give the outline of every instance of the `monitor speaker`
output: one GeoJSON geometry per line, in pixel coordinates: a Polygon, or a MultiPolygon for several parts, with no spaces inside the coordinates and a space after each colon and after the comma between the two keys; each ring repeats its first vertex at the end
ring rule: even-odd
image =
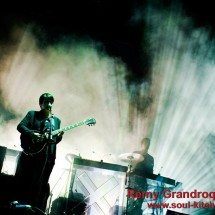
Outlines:
{"type": "Polygon", "coordinates": [[[0,146],[0,171],[1,173],[2,169],[5,157],[7,148],[2,146],[0,146]]]}
{"type": "Polygon", "coordinates": [[[187,214],[183,213],[170,210],[167,210],[166,215],[190,215],[186,213],[187,214]]]}

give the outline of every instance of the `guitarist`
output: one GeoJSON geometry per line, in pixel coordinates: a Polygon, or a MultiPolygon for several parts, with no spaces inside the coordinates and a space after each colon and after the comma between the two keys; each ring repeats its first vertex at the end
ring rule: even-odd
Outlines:
{"type": "Polygon", "coordinates": [[[37,207],[44,211],[46,208],[47,199],[49,194],[49,183],[48,185],[49,178],[55,163],[56,153],[56,144],[60,142],[62,139],[63,132],[58,133],[54,138],[50,133],[51,131],[56,130],[60,128],[61,120],[52,114],[52,108],[54,101],[54,97],[48,93],[43,93],[39,99],[40,111],[29,111],[27,114],[18,125],[17,129],[21,134],[21,147],[24,149],[20,155],[18,163],[15,177],[17,178],[19,185],[19,194],[18,194],[20,203],[25,204],[29,204],[33,206],[37,207]],[[41,150],[36,150],[36,153],[34,153],[34,149],[39,145],[41,150]]]}

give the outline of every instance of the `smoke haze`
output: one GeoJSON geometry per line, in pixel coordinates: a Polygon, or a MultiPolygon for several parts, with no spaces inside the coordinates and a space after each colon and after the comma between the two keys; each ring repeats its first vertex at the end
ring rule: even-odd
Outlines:
{"type": "MultiPolygon", "coordinates": [[[[52,187],[59,179],[58,169],[62,169],[61,177],[66,169],[71,167],[65,158],[68,153],[79,155],[86,159],[98,160],[125,165],[118,158],[120,154],[133,151],[139,149],[141,137],[148,136],[152,139],[149,153],[155,157],[154,173],[172,178],[183,183],[184,191],[191,191],[195,189],[201,191],[211,191],[215,188],[214,153],[214,123],[215,87],[214,42],[209,39],[210,32],[204,28],[198,29],[193,27],[192,20],[188,18],[178,9],[165,10],[149,7],[144,10],[139,9],[135,12],[131,22],[138,23],[145,19],[147,23],[144,37],[147,38],[149,48],[148,53],[151,59],[151,64],[150,68],[151,80],[144,80],[140,83],[127,86],[126,77],[129,72],[127,66],[122,60],[108,56],[103,49],[103,44],[89,39],[85,41],[70,37],[44,49],[37,47],[37,40],[29,29],[14,28],[13,34],[16,39],[13,43],[1,45],[1,49],[4,53],[0,59],[1,67],[0,75],[1,89],[1,125],[0,130],[2,145],[11,148],[20,149],[19,134],[16,130],[17,123],[24,117],[28,110],[39,109],[38,98],[43,92],[48,92],[54,95],[55,101],[52,112],[62,120],[62,127],[93,117],[98,121],[94,127],[82,126],[65,133],[63,141],[58,145],[56,168],[53,172],[51,180],[52,187]]],[[[58,190],[55,195],[59,195],[58,190]]]]}

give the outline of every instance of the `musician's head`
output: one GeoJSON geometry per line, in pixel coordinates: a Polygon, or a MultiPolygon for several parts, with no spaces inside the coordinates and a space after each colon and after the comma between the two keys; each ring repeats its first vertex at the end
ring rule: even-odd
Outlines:
{"type": "Polygon", "coordinates": [[[142,152],[147,153],[150,146],[150,139],[148,138],[143,138],[141,142],[141,150],[142,152]]]}
{"type": "Polygon", "coordinates": [[[39,104],[41,108],[42,109],[51,110],[52,106],[52,105],[54,102],[54,97],[49,93],[45,93],[41,95],[39,99],[39,104]]]}

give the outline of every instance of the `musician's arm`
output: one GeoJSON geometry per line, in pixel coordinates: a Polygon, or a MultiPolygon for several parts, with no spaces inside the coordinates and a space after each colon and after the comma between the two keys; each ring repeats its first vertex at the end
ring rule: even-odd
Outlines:
{"type": "Polygon", "coordinates": [[[29,111],[26,115],[21,121],[21,122],[18,124],[17,129],[21,134],[26,135],[31,137],[35,137],[38,138],[42,135],[38,133],[31,129],[32,127],[33,120],[34,114],[34,112],[33,111],[29,111]]]}
{"type": "MultiPolygon", "coordinates": [[[[56,139],[56,143],[59,143],[62,139],[64,133],[62,130],[61,132],[57,134],[56,139]]],[[[59,130],[61,122],[61,121],[58,117],[56,120],[58,126],[57,126],[59,130]]]]}
{"type": "Polygon", "coordinates": [[[152,173],[154,172],[154,159],[151,155],[151,159],[150,168],[149,172],[152,173]]]}

